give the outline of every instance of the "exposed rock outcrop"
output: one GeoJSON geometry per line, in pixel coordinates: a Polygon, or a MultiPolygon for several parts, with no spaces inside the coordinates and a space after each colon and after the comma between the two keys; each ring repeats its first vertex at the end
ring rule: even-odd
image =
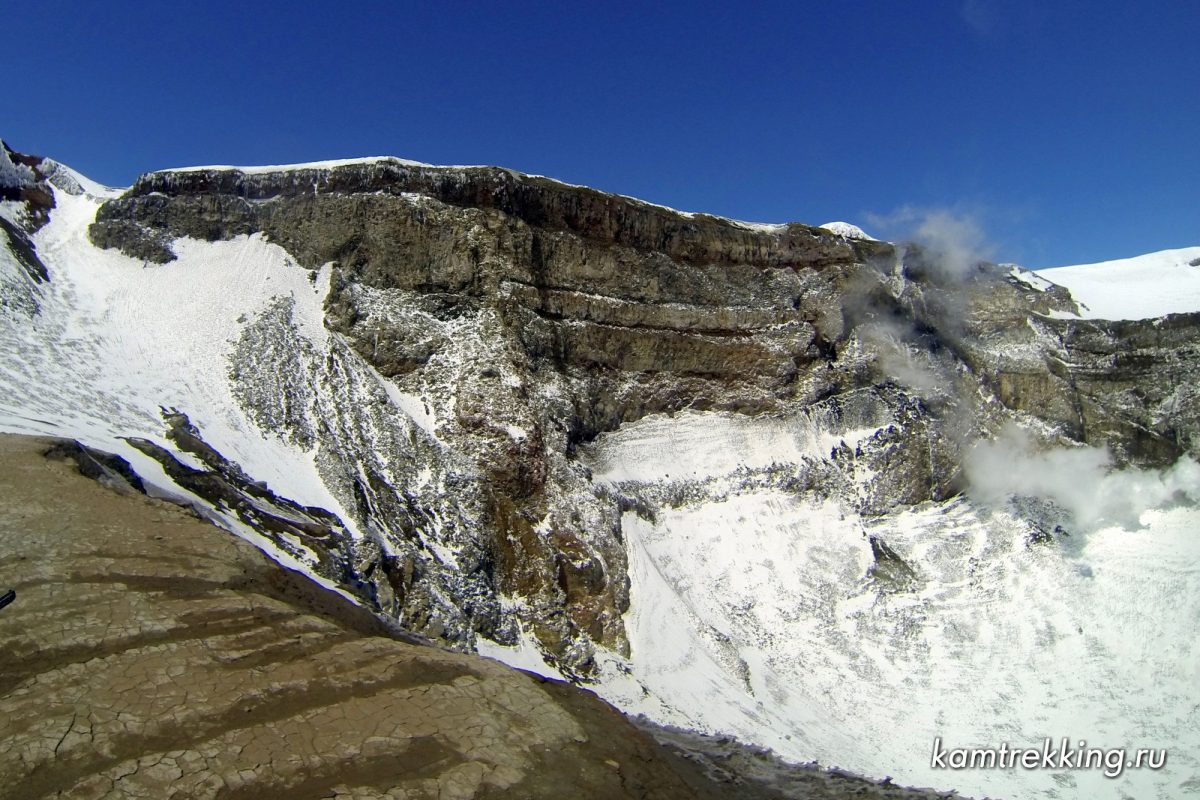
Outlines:
{"type": "Polygon", "coordinates": [[[962,448],[1015,418],[1033,422],[1047,441],[1110,444],[1120,463],[1161,466],[1197,448],[1197,411],[1190,393],[1194,360],[1175,355],[1197,342],[1197,319],[1115,324],[1058,320],[1074,306],[1062,290],[1040,291],[992,264],[952,274],[927,253],[796,224],[768,229],[671,209],[495,168],[438,168],[384,160],[330,167],[248,172],[220,169],[152,173],[100,208],[90,232],[93,242],[169,268],[176,237],[216,240],[261,233],[284,248],[306,269],[333,265],[323,322],[338,340],[331,358],[307,355],[284,306],[250,323],[230,370],[236,398],[263,429],[317,447],[325,481],[380,545],[354,568],[376,587],[381,609],[432,637],[462,644],[476,633],[511,642],[519,624],[569,674],[587,677],[594,643],[620,652],[626,647],[621,621],[629,596],[619,511],[633,501],[597,488],[573,453],[581,442],[646,415],[692,409],[821,418],[878,430],[867,440],[812,467],[823,479],[787,479],[845,499],[866,514],[959,492],[962,448]],[[327,405],[317,387],[366,386],[371,370],[417,404],[411,419],[393,421],[373,403],[327,405]],[[453,541],[459,564],[448,569],[428,541],[453,541]],[[424,464],[435,477],[420,484],[424,464]],[[404,436],[378,433],[399,425],[404,436]]]}

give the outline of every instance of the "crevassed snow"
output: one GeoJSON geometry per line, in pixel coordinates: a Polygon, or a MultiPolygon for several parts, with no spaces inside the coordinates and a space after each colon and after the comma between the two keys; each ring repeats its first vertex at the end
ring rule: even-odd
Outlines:
{"type": "Polygon", "coordinates": [[[1132,258],[1089,264],[1042,269],[1036,272],[1041,277],[1068,289],[1080,307],[1082,318],[1115,320],[1148,319],[1175,313],[1200,312],[1200,266],[1194,266],[1189,262],[1200,259],[1200,246],[1162,251],[1132,258]]]}
{"type": "Polygon", "coordinates": [[[673,415],[655,414],[624,425],[580,449],[596,480],[610,482],[702,479],[727,474],[741,467],[752,469],[799,462],[805,458],[823,458],[843,441],[852,448],[876,431],[878,427],[839,431],[824,430],[807,416],[753,417],[732,413],[683,411],[673,415]]]}
{"type": "MultiPolygon", "coordinates": [[[[1192,632],[1200,610],[1200,511],[1184,507],[1143,513],[1141,529],[1075,530],[1052,546],[1030,546],[1027,528],[1005,511],[990,511],[961,500],[867,520],[844,508],[772,488],[750,488],[727,495],[654,508],[653,523],[630,511],[622,518],[630,566],[631,606],[625,617],[632,658],[603,654],[598,693],[626,711],[771,747],[787,760],[819,762],[913,785],[952,787],[970,796],[1014,797],[1171,798],[1187,794],[1181,784],[1200,775],[1200,724],[1195,686],[1200,685],[1200,644],[1192,632]],[[938,771],[930,768],[931,743],[939,736],[952,747],[1039,746],[1045,737],[1080,739],[1103,748],[1167,747],[1169,764],[1161,771],[1131,771],[1113,781],[1097,771],[983,770],[938,771]],[[917,582],[898,592],[870,579],[871,535],[882,538],[917,572],[917,582]]],[[[762,419],[763,430],[754,434],[713,413],[651,420],[635,438],[622,430],[600,436],[590,455],[595,474],[611,481],[657,480],[663,470],[713,473],[746,461],[721,450],[743,446],[751,457],[782,432],[777,420],[762,419]],[[651,469],[639,465],[659,448],[651,469]],[[706,443],[688,443],[708,430],[706,443]]],[[[778,450],[797,453],[796,439],[784,430],[778,450]]]]}

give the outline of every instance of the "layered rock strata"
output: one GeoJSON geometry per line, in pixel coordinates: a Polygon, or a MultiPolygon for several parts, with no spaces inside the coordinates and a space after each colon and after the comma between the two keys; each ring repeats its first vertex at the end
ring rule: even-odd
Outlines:
{"type": "Polygon", "coordinates": [[[1193,367],[1198,319],[1183,315],[1159,324],[1063,320],[1074,306],[1063,290],[1041,290],[1006,270],[985,263],[952,270],[932,254],[799,225],[758,226],[691,214],[496,168],[438,168],[385,159],[337,166],[272,170],[205,169],[145,174],[127,193],[102,205],[91,228],[92,241],[169,269],[178,237],[215,240],[258,234],[285,248],[303,269],[332,271],[323,322],[336,339],[331,354],[309,352],[285,302],[248,324],[229,365],[234,395],[267,435],[281,434],[316,452],[323,478],[369,536],[341,561],[340,575],[385,613],[426,636],[464,645],[478,634],[506,643],[528,630],[549,659],[573,676],[587,678],[595,645],[625,651],[621,617],[629,602],[620,513],[639,500],[593,484],[575,449],[600,433],[651,414],[706,410],[778,417],[835,429],[868,428],[877,431],[854,448],[832,451],[785,478],[798,491],[837,496],[867,515],[959,492],[963,448],[1017,419],[1050,443],[1108,443],[1120,463],[1159,467],[1197,449],[1193,367]],[[369,371],[416,403],[403,420],[364,389],[369,371]],[[439,555],[437,541],[453,546],[454,563],[439,555]]]}

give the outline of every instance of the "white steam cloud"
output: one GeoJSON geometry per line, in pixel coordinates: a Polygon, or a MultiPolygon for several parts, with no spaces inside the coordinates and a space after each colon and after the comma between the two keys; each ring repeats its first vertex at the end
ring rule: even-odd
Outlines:
{"type": "Polygon", "coordinates": [[[980,261],[991,260],[996,252],[976,215],[955,212],[947,209],[923,209],[907,206],[889,215],[868,215],[868,220],[876,227],[887,232],[892,240],[911,241],[921,246],[931,265],[950,278],[959,278],[968,274],[980,261]]]}
{"type": "Polygon", "coordinates": [[[881,372],[901,385],[922,394],[942,388],[944,381],[932,368],[928,355],[909,341],[915,332],[911,325],[904,325],[892,319],[881,317],[859,327],[858,332],[864,340],[872,344],[876,352],[876,363],[881,372]]]}
{"type": "Polygon", "coordinates": [[[1109,524],[1137,530],[1142,512],[1181,501],[1200,502],[1200,464],[1188,457],[1181,458],[1171,468],[1161,471],[1132,469],[1114,470],[1112,458],[1107,448],[1094,447],[1037,449],[1031,435],[1015,426],[1009,426],[995,440],[977,443],[967,454],[963,464],[973,498],[995,505],[1013,494],[1051,499],[1070,514],[1076,525],[1091,529],[1109,524]]]}

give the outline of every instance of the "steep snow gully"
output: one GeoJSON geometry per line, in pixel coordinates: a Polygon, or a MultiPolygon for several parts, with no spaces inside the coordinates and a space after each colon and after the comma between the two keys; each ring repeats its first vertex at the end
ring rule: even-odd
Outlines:
{"type": "MultiPolygon", "coordinates": [[[[875,482],[889,460],[863,457],[907,424],[894,407],[828,411],[830,398],[758,414],[701,404],[640,414],[572,442],[566,460],[545,470],[568,470],[620,513],[610,520],[583,500],[570,500],[584,521],[615,525],[624,552],[601,560],[621,617],[611,624],[599,611],[587,661],[552,649],[533,621],[552,612],[518,581],[503,585],[478,563],[485,548],[475,531],[484,478],[446,425],[463,425],[462,383],[384,374],[355,341],[328,323],[341,277],[336,264],[302,265],[279,237],[255,230],[205,239],[169,236],[174,259],[165,265],[93,244],[88,231],[103,203],[120,195],[46,159],[35,174],[5,153],[0,176],[6,183],[0,263],[0,431],[70,438],[125,459],[151,492],[174,498],[323,584],[406,625],[421,607],[420,633],[543,674],[580,680],[626,713],[772,748],[781,757],[980,796],[1174,798],[1200,792],[1200,535],[1200,471],[1186,453],[1169,466],[1111,457],[1101,448],[1067,442],[1046,446],[1048,423],[1031,415],[999,418],[986,445],[970,447],[951,489],[881,508],[875,482]],[[949,747],[1039,747],[1047,737],[1103,748],[1166,748],[1167,764],[1107,777],[1099,769],[937,769],[930,756],[937,737],[949,747]],[[379,499],[353,487],[402,486],[407,522],[385,531],[379,499]],[[20,188],[40,188],[50,199],[38,206],[20,188]]],[[[1137,319],[1200,310],[1194,250],[1120,267],[1114,264],[1031,273],[1014,268],[1009,283],[1032,296],[1066,285],[1085,306],[1048,309],[1030,325],[1098,316],[1137,319]],[[1119,280],[1147,273],[1182,280],[1184,291],[1157,293],[1187,303],[1162,310],[1150,296],[1119,308],[1119,280]]],[[[442,374],[495,359],[499,384],[516,393],[540,376],[507,372],[491,343],[487,319],[396,309],[443,344],[423,363],[442,374]]],[[[492,440],[521,453],[542,430],[525,417],[471,422],[495,427],[492,440]]],[[[553,544],[584,573],[597,558],[569,549],[547,516],[510,534],[553,544]]],[[[914,374],[935,371],[906,340],[891,337],[914,374]]],[[[588,313],[609,325],[626,307],[591,298],[588,313]]],[[[576,591],[569,563],[557,579],[565,597],[576,591]]],[[[1173,402],[1195,417],[1194,396],[1176,391],[1173,402]]],[[[303,172],[352,168],[357,162],[335,162],[303,172]]],[[[823,234],[836,244],[852,225],[823,234]]],[[[374,299],[374,314],[388,314],[387,299],[374,299]]],[[[754,235],[784,236],[787,225],[754,235]]],[[[414,194],[405,203],[436,204],[414,194]]]]}

